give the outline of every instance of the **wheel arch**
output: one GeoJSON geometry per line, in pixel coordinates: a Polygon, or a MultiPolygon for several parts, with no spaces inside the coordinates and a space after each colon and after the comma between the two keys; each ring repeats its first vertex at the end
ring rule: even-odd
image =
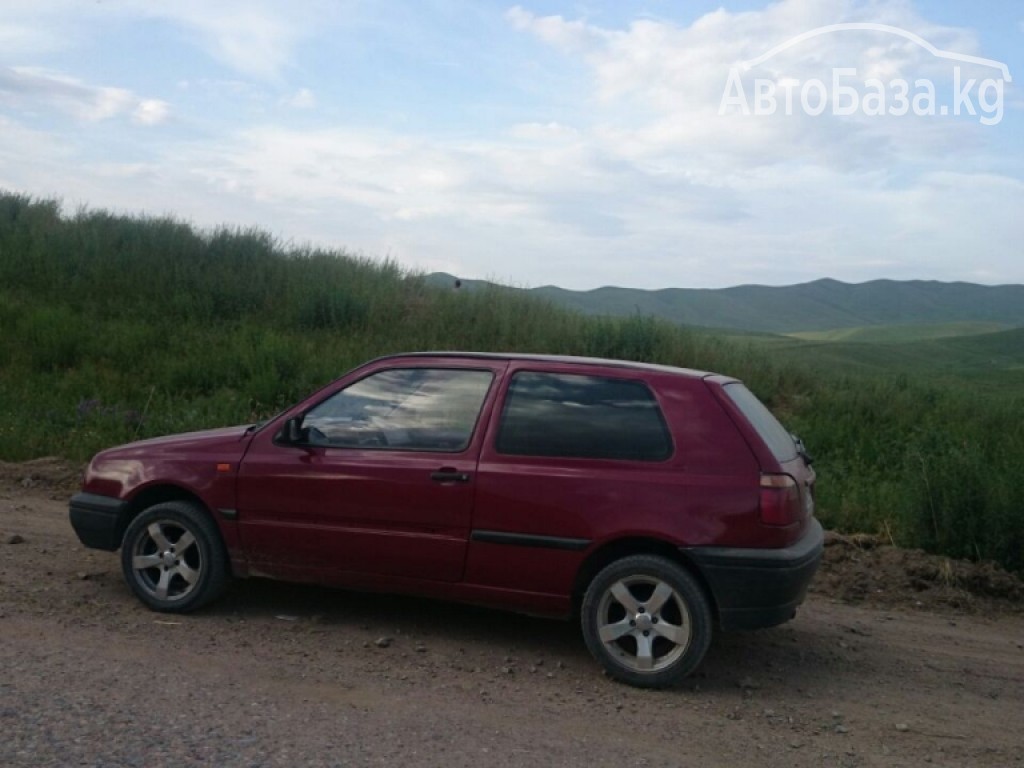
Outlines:
{"type": "Polygon", "coordinates": [[[162,483],[145,487],[131,497],[121,512],[119,521],[117,538],[123,544],[124,537],[127,529],[132,520],[145,510],[157,504],[172,501],[185,501],[193,504],[207,515],[214,524],[221,536],[223,546],[223,538],[216,520],[209,508],[198,495],[191,491],[178,485],[166,483],[162,483]]]}
{"type": "Polygon", "coordinates": [[[633,555],[654,555],[663,557],[676,563],[688,571],[697,581],[704,592],[712,611],[713,621],[717,624],[719,620],[719,612],[714,593],[699,567],[674,545],[661,539],[651,537],[633,536],[616,539],[603,543],[586,557],[577,572],[572,593],[572,609],[574,617],[578,617],[585,593],[592,580],[603,568],[619,559],[633,555]]]}

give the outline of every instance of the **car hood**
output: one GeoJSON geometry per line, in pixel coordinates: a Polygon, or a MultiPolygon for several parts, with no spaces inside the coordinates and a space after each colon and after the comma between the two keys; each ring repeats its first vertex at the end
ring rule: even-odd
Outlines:
{"type": "Polygon", "coordinates": [[[229,449],[232,445],[237,444],[240,453],[244,446],[243,438],[247,435],[248,425],[237,426],[174,434],[132,442],[103,451],[97,457],[108,458],[126,456],[136,456],[141,453],[199,451],[229,449]]]}
{"type": "Polygon", "coordinates": [[[108,449],[97,454],[88,465],[83,480],[82,491],[125,499],[147,485],[160,481],[174,484],[200,495],[222,481],[233,476],[249,442],[246,425],[172,435],[139,441],[108,449]]]}

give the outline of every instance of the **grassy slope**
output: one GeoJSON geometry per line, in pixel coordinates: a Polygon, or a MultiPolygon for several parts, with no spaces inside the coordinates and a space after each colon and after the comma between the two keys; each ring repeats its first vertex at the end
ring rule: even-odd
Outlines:
{"type": "Polygon", "coordinates": [[[792,337],[808,341],[825,341],[875,343],[884,344],[909,342],[994,333],[1010,329],[1005,324],[997,323],[964,321],[960,322],[929,324],[901,324],[842,328],[820,331],[803,331],[786,334],[792,337]]]}
{"type": "MultiPolygon", "coordinates": [[[[887,530],[900,542],[955,555],[996,559],[1015,569],[1024,561],[1024,404],[1018,390],[982,398],[960,383],[940,386],[869,364],[827,374],[806,363],[789,363],[779,352],[801,342],[759,335],[757,342],[688,330],[646,317],[606,318],[577,314],[518,291],[483,287],[473,290],[438,288],[390,263],[374,263],[338,253],[283,249],[262,232],[199,232],[177,221],[118,217],[94,211],[63,219],[53,203],[0,194],[0,459],[15,460],[53,453],[81,459],[104,446],[143,436],[248,421],[265,416],[369,357],[395,351],[450,348],[553,352],[648,360],[726,372],[744,379],[809,445],[818,458],[820,512],[829,524],[849,530],[887,530]]],[[[1001,350],[1002,341],[963,339],[969,349],[1001,350]]]]}
{"type": "MultiPolygon", "coordinates": [[[[775,335],[731,335],[732,339],[742,339],[768,353],[777,361],[821,372],[878,376],[898,374],[932,382],[942,382],[953,387],[971,387],[981,392],[1005,392],[1008,396],[1024,391],[1024,327],[991,333],[921,339],[916,341],[895,341],[871,343],[859,341],[815,341],[775,335]]],[[[904,335],[901,330],[886,338],[899,338],[904,335]]]]}
{"type": "MultiPolygon", "coordinates": [[[[1024,285],[984,286],[966,283],[879,280],[853,285],[828,279],[793,286],[775,287],[750,285],[721,289],[665,289],[653,291],[614,287],[605,287],[589,291],[571,291],[551,286],[529,289],[529,293],[549,299],[560,305],[591,314],[630,315],[650,315],[684,325],[787,333],[880,325],[945,323],[952,321],[991,323],[1007,326],[1024,325],[1024,285]]],[[[450,284],[453,277],[439,273],[430,277],[439,283],[450,284]]],[[[463,281],[470,290],[484,285],[483,281],[463,281]]]]}

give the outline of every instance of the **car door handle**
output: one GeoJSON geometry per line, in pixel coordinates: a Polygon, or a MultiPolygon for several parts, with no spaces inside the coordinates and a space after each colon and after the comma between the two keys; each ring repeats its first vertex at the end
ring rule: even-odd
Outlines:
{"type": "Polygon", "coordinates": [[[467,473],[461,472],[445,468],[431,473],[431,479],[436,482],[441,483],[464,483],[469,482],[471,476],[467,473]]]}

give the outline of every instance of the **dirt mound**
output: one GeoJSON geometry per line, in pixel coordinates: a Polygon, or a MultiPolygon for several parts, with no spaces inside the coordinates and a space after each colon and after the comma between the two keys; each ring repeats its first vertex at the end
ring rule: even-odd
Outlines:
{"type": "Polygon", "coordinates": [[[920,550],[895,548],[878,537],[864,534],[844,535],[828,531],[824,560],[810,591],[852,603],[864,603],[887,606],[908,605],[915,607],[951,607],[959,610],[974,611],[997,607],[1002,610],[1024,611],[1024,580],[992,563],[976,563],[928,554],[920,550]]]}
{"type": "Polygon", "coordinates": [[[82,466],[57,457],[44,457],[24,462],[16,463],[0,461],[0,489],[24,493],[43,492],[49,491],[54,493],[71,494],[77,491],[80,486],[83,468],[82,466]]]}

